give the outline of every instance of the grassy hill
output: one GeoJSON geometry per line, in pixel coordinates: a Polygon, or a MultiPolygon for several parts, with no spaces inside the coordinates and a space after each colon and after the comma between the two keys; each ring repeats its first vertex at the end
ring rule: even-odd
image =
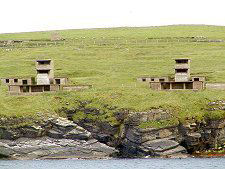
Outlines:
{"type": "MultiPolygon", "coordinates": [[[[184,25],[182,26],[171,26],[136,28],[114,28],[104,29],[70,30],[55,31],[12,34],[0,34],[0,41],[9,40],[23,40],[23,43],[9,43],[4,46],[0,42],[0,77],[29,76],[35,76],[35,59],[53,59],[55,64],[55,76],[69,76],[71,84],[92,84],[93,88],[88,90],[77,92],[67,92],[49,93],[33,96],[11,96],[7,94],[7,87],[2,83],[0,93],[0,117],[36,117],[36,112],[50,113],[55,112],[62,107],[70,107],[77,106],[75,100],[93,100],[89,106],[103,109],[106,104],[134,111],[146,111],[152,108],[162,108],[169,109],[178,117],[182,119],[194,117],[200,119],[205,115],[209,113],[204,110],[208,102],[216,100],[225,99],[225,91],[220,91],[206,90],[197,92],[191,91],[152,91],[147,84],[136,81],[136,77],[146,75],[156,76],[169,75],[173,75],[174,58],[189,58],[192,60],[191,67],[191,75],[205,75],[208,81],[213,82],[225,82],[225,41],[225,27],[217,26],[193,26],[184,25]],[[66,40],[54,42],[49,40],[54,32],[66,40]]],[[[216,111],[211,116],[217,118],[225,117],[225,113],[221,111],[216,111]]]]}

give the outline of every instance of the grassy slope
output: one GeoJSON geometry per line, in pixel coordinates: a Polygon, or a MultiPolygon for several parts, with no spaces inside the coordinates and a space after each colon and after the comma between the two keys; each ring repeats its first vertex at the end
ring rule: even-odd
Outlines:
{"type": "MultiPolygon", "coordinates": [[[[194,75],[203,75],[207,77],[208,81],[214,82],[225,82],[225,43],[221,43],[217,42],[211,43],[204,42],[200,43],[190,42],[161,42],[151,41],[151,38],[159,38],[166,39],[184,37],[202,36],[212,39],[225,39],[225,27],[207,26],[166,26],[162,27],[134,28],[97,29],[91,30],[76,30],[54,31],[59,33],[62,37],[66,39],[66,45],[29,48],[14,48],[9,51],[4,48],[0,48],[0,77],[17,76],[35,76],[34,64],[34,60],[38,58],[50,58],[54,60],[55,64],[55,75],[64,76],[68,76],[71,80],[71,84],[93,84],[94,88],[80,92],[68,92],[50,93],[34,96],[8,96],[4,85],[1,85],[0,98],[0,115],[5,116],[34,116],[37,111],[48,112],[52,112],[63,106],[67,106],[64,102],[69,102],[69,106],[73,106],[74,99],[94,99],[93,107],[101,107],[102,103],[130,109],[137,111],[144,111],[154,107],[160,107],[172,109],[175,114],[181,118],[196,116],[200,118],[206,112],[203,109],[209,101],[221,99],[225,99],[225,92],[221,91],[211,91],[205,90],[200,92],[188,91],[175,91],[167,92],[163,91],[159,92],[150,90],[147,84],[137,82],[136,77],[144,75],[153,75],[157,76],[173,74],[174,58],[186,57],[192,59],[191,72],[194,75]],[[101,41],[106,45],[99,45],[101,41]],[[148,38],[148,43],[144,42],[148,38]],[[75,43],[71,40],[74,39],[75,43]]],[[[16,39],[48,40],[53,32],[36,32],[34,33],[8,34],[0,34],[0,40],[16,39]]],[[[213,116],[225,117],[224,112],[215,112],[213,116]]]]}

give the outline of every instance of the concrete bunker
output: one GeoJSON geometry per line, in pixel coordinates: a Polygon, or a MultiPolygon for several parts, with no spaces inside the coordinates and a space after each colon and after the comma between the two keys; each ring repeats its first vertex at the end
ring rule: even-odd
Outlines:
{"type": "Polygon", "coordinates": [[[36,79],[35,77],[21,78],[22,77],[3,78],[1,79],[2,83],[8,85],[8,89],[10,94],[23,94],[36,93],[47,92],[63,90],[69,91],[76,90],[85,89],[90,87],[90,85],[74,86],[68,85],[68,78],[66,77],[54,77],[54,65],[52,60],[48,59],[44,60],[36,60],[36,79]]]}
{"type": "Polygon", "coordinates": [[[143,83],[143,78],[147,79],[146,80],[146,82],[149,82],[150,86],[151,89],[156,90],[200,90],[205,88],[205,77],[201,76],[191,76],[190,73],[190,64],[191,60],[186,58],[178,58],[180,59],[175,59],[174,73],[174,77],[165,76],[163,77],[143,77],[137,78],[138,81],[142,81],[143,83]]]}

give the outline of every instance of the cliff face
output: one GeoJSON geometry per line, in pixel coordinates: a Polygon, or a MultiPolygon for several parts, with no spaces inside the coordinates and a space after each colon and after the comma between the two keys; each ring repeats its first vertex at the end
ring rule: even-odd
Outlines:
{"type": "MultiPolygon", "coordinates": [[[[219,146],[223,146],[225,142],[225,119],[221,120],[210,120],[204,123],[199,122],[182,124],[180,122],[178,125],[167,127],[157,128],[153,128],[149,127],[144,129],[140,129],[139,125],[129,125],[132,123],[126,123],[124,133],[124,138],[121,144],[120,152],[125,156],[164,156],[168,157],[173,156],[178,156],[186,154],[190,154],[196,151],[203,151],[219,146]]],[[[139,118],[145,116],[150,113],[147,112],[139,114],[139,118]]]]}
{"type": "MultiPolygon", "coordinates": [[[[75,109],[73,110],[64,110],[70,120],[59,117],[44,117],[42,121],[20,127],[10,127],[17,119],[0,119],[1,125],[5,124],[5,127],[0,127],[0,156],[13,159],[37,159],[72,158],[93,159],[117,157],[128,157],[132,158],[139,157],[186,157],[194,152],[207,150],[216,147],[224,148],[225,138],[225,118],[219,120],[205,119],[201,121],[190,120],[182,123],[177,120],[174,124],[174,118],[167,110],[157,109],[153,109],[147,112],[141,112],[129,113],[128,111],[114,112],[117,123],[110,123],[105,121],[88,118],[76,119],[72,120],[73,115],[80,111],[75,109]],[[162,125],[157,126],[158,122],[162,125]]],[[[88,109],[82,108],[85,114],[93,114],[93,110],[98,115],[100,110],[96,109],[88,109]]],[[[20,119],[21,122],[26,121],[25,119],[20,119]]],[[[217,110],[214,107],[212,111],[217,110]]]]}
{"type": "Polygon", "coordinates": [[[83,128],[72,122],[64,118],[50,118],[52,119],[47,119],[43,122],[35,125],[29,125],[25,126],[16,128],[0,128],[0,157],[12,159],[58,159],[67,158],[90,159],[104,159],[110,158],[115,155],[118,151],[114,148],[106,145],[93,138],[91,133],[83,128]]]}
{"type": "MultiPolygon", "coordinates": [[[[126,111],[115,113],[115,117],[119,123],[112,125],[106,122],[98,121],[86,118],[79,120],[74,120],[74,122],[80,125],[92,133],[94,138],[105,144],[115,147],[119,150],[120,157],[134,157],[159,156],[163,157],[184,156],[191,154],[196,151],[204,151],[216,147],[223,147],[225,142],[225,119],[217,120],[208,119],[206,118],[201,121],[197,121],[193,119],[183,122],[175,121],[176,117],[172,116],[169,111],[160,109],[153,109],[147,112],[141,112],[129,113],[126,111]],[[143,128],[141,124],[151,123],[143,128]],[[158,122],[162,125],[157,126],[158,122]]],[[[87,114],[91,113],[89,109],[81,108],[87,114]]],[[[72,117],[72,113],[76,114],[76,111],[70,112],[69,117],[72,117]]],[[[213,111],[218,109],[217,108],[209,109],[213,111]]],[[[220,107],[218,103],[213,103],[220,107]]],[[[77,110],[77,111],[81,111],[81,109],[77,110]]]]}

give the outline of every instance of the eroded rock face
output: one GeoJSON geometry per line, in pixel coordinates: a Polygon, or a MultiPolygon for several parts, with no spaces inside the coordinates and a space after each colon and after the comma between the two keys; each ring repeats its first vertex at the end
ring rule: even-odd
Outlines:
{"type": "MultiPolygon", "coordinates": [[[[186,157],[194,151],[205,150],[225,143],[225,119],[221,120],[206,120],[203,122],[189,122],[182,124],[167,127],[157,128],[149,127],[144,129],[140,127],[140,122],[151,122],[167,120],[173,118],[169,112],[161,109],[154,109],[148,112],[131,113],[127,116],[125,112],[122,117],[118,112],[118,123],[115,125],[111,125],[106,122],[84,119],[75,123],[64,118],[49,118],[42,124],[17,128],[0,128],[0,156],[18,159],[35,159],[58,158],[80,158],[87,159],[108,158],[116,154],[122,157],[186,157]]],[[[91,111],[99,112],[95,109],[91,111]]],[[[85,109],[86,113],[90,111],[85,109]]],[[[213,103],[214,106],[219,104],[213,103]]]]}
{"type": "Polygon", "coordinates": [[[111,157],[114,153],[118,152],[115,149],[98,142],[97,140],[93,139],[87,141],[83,140],[61,139],[56,139],[48,137],[42,137],[37,139],[25,138],[21,138],[14,141],[4,140],[0,140],[0,152],[3,156],[12,158],[13,159],[52,159],[67,158],[90,159],[102,159],[111,157]]]}
{"type": "Polygon", "coordinates": [[[205,150],[216,147],[217,145],[220,146],[224,144],[225,142],[225,119],[221,120],[210,120],[203,124],[201,123],[192,123],[184,125],[180,124],[178,127],[179,132],[182,138],[182,140],[181,144],[185,146],[188,150],[189,152],[205,150]]]}
{"type": "Polygon", "coordinates": [[[28,126],[23,128],[9,129],[1,129],[0,150],[0,154],[2,157],[6,157],[14,159],[34,159],[69,158],[94,159],[110,158],[111,157],[118,152],[115,148],[110,147],[104,144],[93,138],[90,132],[68,120],[64,118],[57,118],[53,119],[49,119],[47,123],[42,126],[28,126]]]}
{"type": "Polygon", "coordinates": [[[152,157],[157,156],[163,157],[174,156],[180,157],[180,154],[183,154],[183,158],[187,156],[187,152],[185,148],[179,144],[178,140],[177,131],[176,127],[174,127],[159,129],[152,128],[146,129],[141,129],[136,127],[132,127],[132,128],[128,127],[126,134],[126,138],[123,140],[122,145],[120,151],[122,154],[122,156],[129,157],[139,157],[148,156],[152,157]]]}
{"type": "Polygon", "coordinates": [[[47,136],[58,139],[61,138],[72,139],[76,140],[77,139],[83,140],[87,140],[91,138],[92,137],[90,132],[89,132],[83,128],[79,126],[71,121],[64,118],[58,118],[54,120],[52,120],[50,121],[51,125],[52,126],[50,130],[47,131],[47,136]]]}
{"type": "Polygon", "coordinates": [[[120,149],[121,156],[128,157],[158,156],[165,157],[180,157],[181,154],[183,158],[184,157],[191,153],[195,151],[207,150],[207,149],[215,147],[215,145],[221,145],[225,143],[225,120],[209,120],[204,123],[193,123],[181,124],[173,126],[161,128],[151,128],[141,129],[139,126],[140,122],[143,122],[155,120],[164,120],[171,117],[169,114],[165,115],[165,111],[159,110],[155,111],[136,113],[129,118],[125,124],[125,136],[121,144],[120,149]]]}
{"type": "Polygon", "coordinates": [[[154,128],[149,128],[143,129],[138,125],[142,122],[162,120],[166,120],[171,118],[170,113],[160,109],[153,109],[152,111],[146,112],[134,113],[130,115],[125,124],[125,137],[121,144],[120,149],[121,155],[127,157],[144,157],[148,156],[150,157],[159,156],[163,157],[164,156],[175,156],[179,154],[184,154],[186,157],[186,149],[178,143],[179,138],[178,131],[176,127],[170,127],[158,129],[154,128]]]}

